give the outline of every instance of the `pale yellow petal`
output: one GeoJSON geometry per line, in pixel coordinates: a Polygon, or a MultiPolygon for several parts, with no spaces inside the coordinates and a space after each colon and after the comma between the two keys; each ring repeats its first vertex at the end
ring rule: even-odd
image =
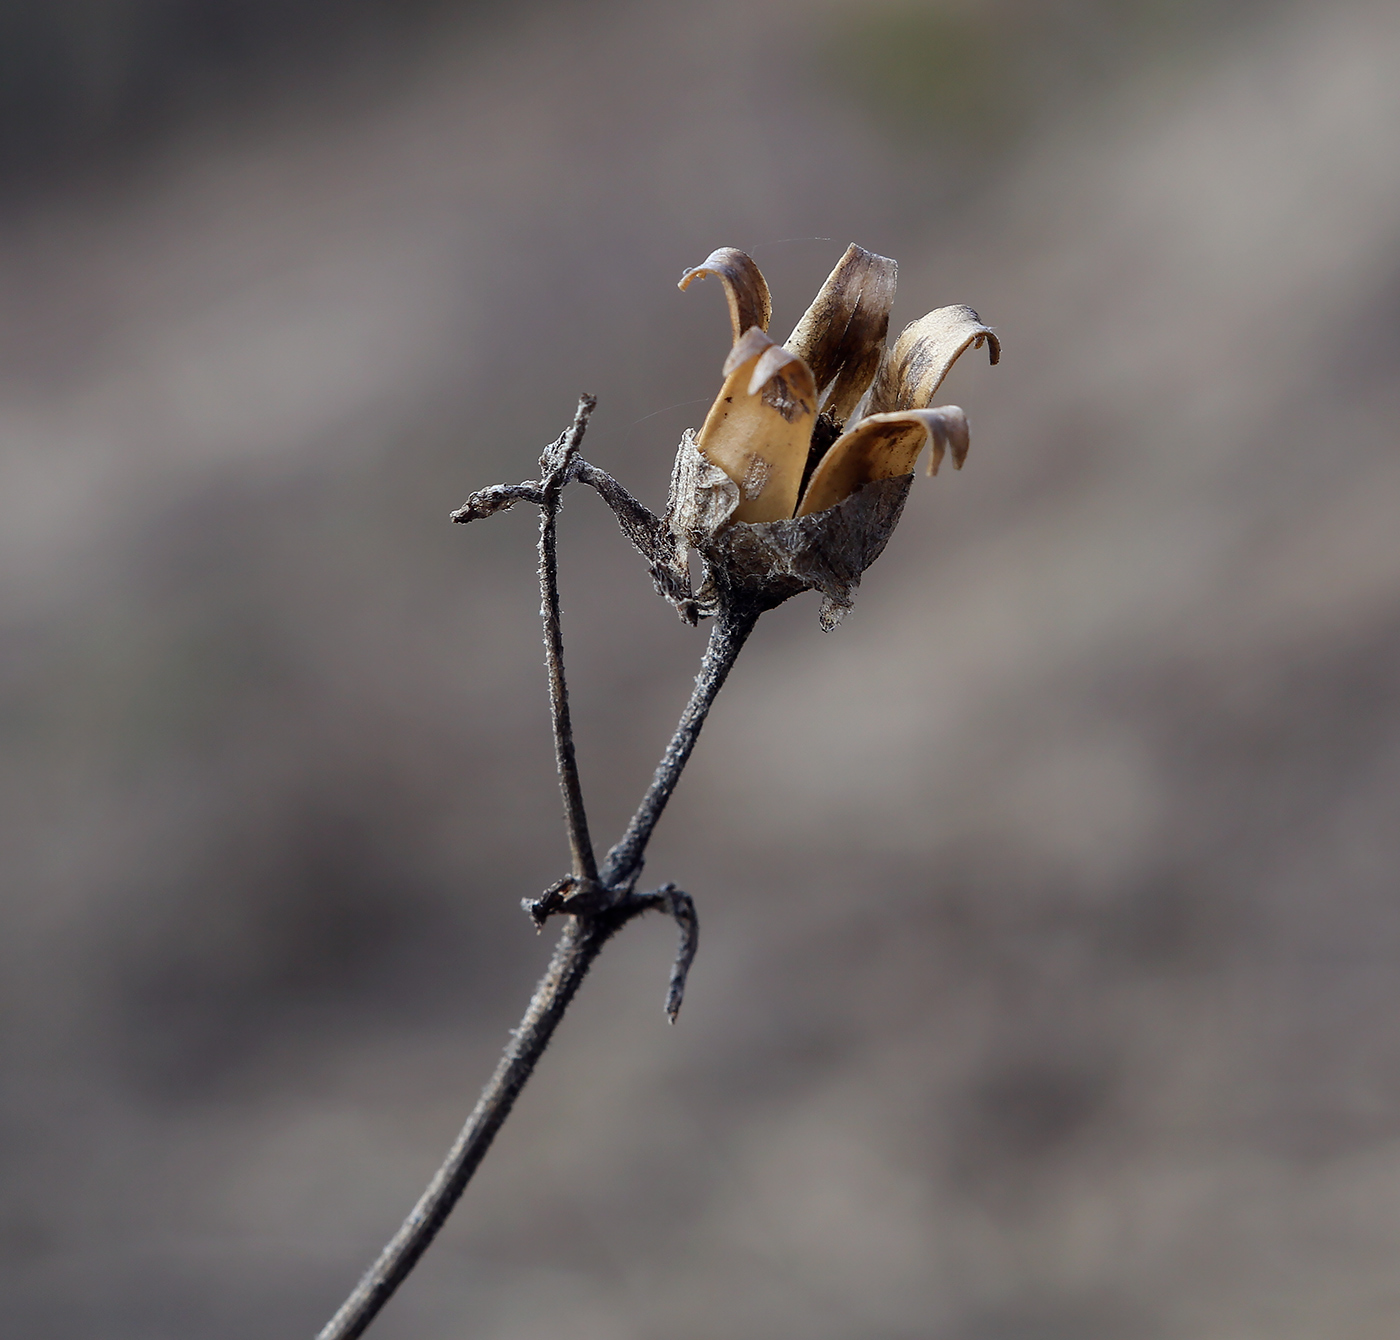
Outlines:
{"type": "Polygon", "coordinates": [[[953,364],[966,349],[987,343],[992,365],[1000,360],[1000,341],[994,332],[982,322],[974,310],[964,305],[955,305],[935,310],[910,325],[903,331],[881,366],[872,388],[868,411],[872,414],[927,408],[953,364]]]}
{"type": "Polygon", "coordinates": [[[968,451],[969,429],[965,412],[956,406],[887,413],[864,418],[834,443],[811,476],[796,515],[805,516],[835,506],[867,483],[912,472],[918,456],[926,442],[933,444],[928,473],[936,473],[946,450],[951,449],[955,465],[960,469],[968,451]]]}
{"type": "Polygon", "coordinates": [[[755,262],[746,254],[734,248],[721,248],[716,250],[700,265],[685,271],[677,285],[683,292],[695,279],[713,275],[719,277],[726,291],[735,344],[751,326],[766,332],[771,315],[771,300],[767,284],[755,262]]]}
{"type": "Polygon", "coordinates": [[[777,347],[764,331],[756,327],[750,327],[735,342],[725,360],[722,369],[723,375],[727,377],[741,365],[753,361],[768,350],[777,347]]]}
{"type": "Polygon", "coordinates": [[[735,346],[725,364],[726,380],[696,440],[700,452],[740,487],[741,499],[732,519],[745,522],[763,522],[792,517],[807,459],[816,411],[816,393],[810,370],[802,360],[776,345],[757,328],[749,328],[735,346]]]}
{"type": "Polygon", "coordinates": [[[896,287],[897,262],[851,244],[786,342],[786,346],[810,365],[818,390],[826,393],[820,407],[843,424],[876,375],[884,349],[890,311],[896,287]]]}
{"type": "Polygon", "coordinates": [[[764,384],[785,369],[803,361],[781,345],[770,344],[762,353],[756,361],[747,390],[750,395],[756,395],[764,384]]]}

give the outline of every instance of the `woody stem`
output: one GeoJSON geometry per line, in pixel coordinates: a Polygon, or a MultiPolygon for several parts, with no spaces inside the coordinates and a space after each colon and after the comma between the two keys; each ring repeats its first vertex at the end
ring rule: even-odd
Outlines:
{"type": "Polygon", "coordinates": [[[724,606],[716,616],[694,690],[643,799],[619,842],[608,853],[600,879],[609,888],[631,888],[642,868],[646,846],[688,760],[711,707],[758,618],[761,611],[745,607],[737,609],[724,606]]]}
{"type": "Polygon", "coordinates": [[[578,452],[595,400],[587,394],[580,399],[574,420],[562,439],[563,452],[556,467],[544,476],[540,512],[539,569],[550,704],[557,768],[563,800],[574,878],[592,883],[597,881],[598,871],[590,836],[576,759],[564,666],[561,615],[557,576],[557,515],[569,460],[578,452]]]}
{"type": "Polygon", "coordinates": [[[612,916],[568,917],[549,965],[492,1076],[445,1159],[403,1224],[334,1316],[318,1334],[317,1340],[353,1340],[362,1335],[427,1249],[457,1203],[542,1055],[567,1007],[603,944],[636,910],[630,908],[612,916]]]}

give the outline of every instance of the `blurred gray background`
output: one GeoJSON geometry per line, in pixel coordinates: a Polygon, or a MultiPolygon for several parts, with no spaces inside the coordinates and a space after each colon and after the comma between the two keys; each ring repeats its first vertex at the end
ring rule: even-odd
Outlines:
{"type": "MultiPolygon", "coordinates": [[[[0,600],[3,826],[0,1330],[21,1340],[193,1340],[314,1334],[413,1201],[475,1098],[548,953],[517,907],[565,871],[536,616],[533,518],[523,510],[463,531],[445,518],[472,488],[529,475],[584,389],[600,396],[587,454],[659,506],[680,430],[701,420],[729,342],[720,292],[674,282],[718,244],[747,248],[769,274],[781,337],[850,240],[901,260],[897,326],[949,302],[971,303],[1005,338],[1002,367],[971,354],[944,388],[974,419],[967,469],[918,480],[903,523],[842,628],[824,636],[809,595],[760,624],[653,845],[648,874],[696,894],[704,943],[678,1028],[660,1010],[674,932],[656,918],[611,946],[456,1217],[373,1333],[382,1340],[1379,1340],[1400,1332],[1400,379],[1400,9],[1381,0],[1214,4],[1159,0],[797,0],[480,4],[353,0],[12,0],[0,6],[0,600]]],[[[596,498],[579,493],[562,517],[568,656],[594,830],[605,845],[621,829],[684,700],[703,640],[666,609],[596,498]]]]}

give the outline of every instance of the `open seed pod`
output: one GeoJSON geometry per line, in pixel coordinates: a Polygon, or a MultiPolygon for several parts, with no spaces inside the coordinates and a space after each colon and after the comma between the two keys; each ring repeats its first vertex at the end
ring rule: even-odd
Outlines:
{"type": "Polygon", "coordinates": [[[771,308],[766,282],[750,258],[732,248],[721,249],[682,277],[681,288],[708,274],[721,278],[729,304],[734,343],[723,369],[725,381],[698,435],[687,431],[677,452],[666,524],[674,540],[678,578],[684,576],[692,552],[702,557],[707,575],[697,602],[702,613],[726,604],[768,609],[802,591],[816,589],[824,595],[821,624],[832,628],[850,606],[862,573],[881,554],[904,507],[918,455],[929,444],[931,475],[949,452],[960,469],[970,445],[968,418],[958,406],[932,407],[932,398],[958,356],[986,342],[992,363],[999,361],[1000,341],[970,307],[940,308],[905,329],[891,352],[884,347],[896,277],[896,262],[851,245],[786,343],[778,346],[765,334],[771,308]],[[869,391],[869,412],[847,426],[846,419],[869,391]]]}

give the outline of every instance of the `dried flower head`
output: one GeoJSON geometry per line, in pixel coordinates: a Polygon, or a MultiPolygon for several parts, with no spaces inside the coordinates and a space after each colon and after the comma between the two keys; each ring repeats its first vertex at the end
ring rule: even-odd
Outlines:
{"type": "Polygon", "coordinates": [[[939,308],[907,327],[888,351],[886,341],[897,263],[851,244],[784,345],[766,334],[772,308],[767,284],[753,259],[737,249],[723,247],[681,277],[681,289],[705,275],[719,278],[725,289],[733,330],[733,346],[723,366],[724,383],[698,435],[688,429],[678,449],[666,522],[675,546],[674,570],[679,577],[692,551],[701,557],[707,574],[695,611],[704,614],[725,603],[768,609],[805,589],[823,592],[822,626],[832,628],[849,606],[861,575],[882,551],[901,513],[918,456],[930,444],[929,474],[934,474],[948,451],[959,469],[968,451],[968,420],[958,406],[932,407],[932,399],[953,363],[968,348],[987,344],[993,365],[1000,359],[1000,341],[969,306],[939,308]]]}

